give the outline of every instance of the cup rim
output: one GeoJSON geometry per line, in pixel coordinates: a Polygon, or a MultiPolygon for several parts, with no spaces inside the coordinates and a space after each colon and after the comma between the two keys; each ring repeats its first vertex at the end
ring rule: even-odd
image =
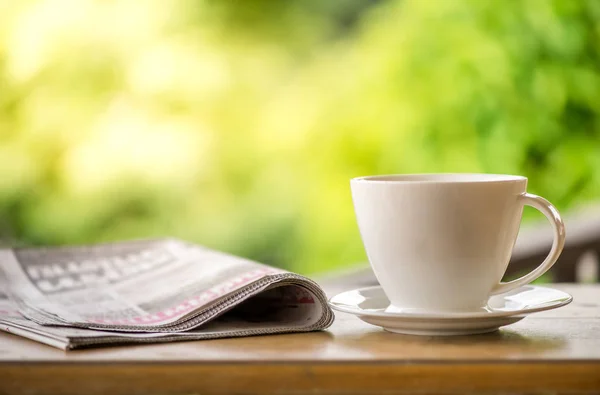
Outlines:
{"type": "Polygon", "coordinates": [[[397,174],[377,175],[356,177],[351,179],[351,182],[390,184],[423,184],[476,183],[491,183],[512,182],[527,181],[527,177],[516,175],[481,173],[413,173],[411,174],[397,174]]]}

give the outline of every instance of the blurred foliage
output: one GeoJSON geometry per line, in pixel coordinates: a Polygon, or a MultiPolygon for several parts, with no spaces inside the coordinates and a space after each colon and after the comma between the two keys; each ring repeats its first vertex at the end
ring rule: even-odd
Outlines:
{"type": "Polygon", "coordinates": [[[531,192],[541,194],[563,209],[600,198],[600,0],[503,0],[274,1],[172,1],[9,0],[0,3],[0,239],[11,244],[63,244],[170,235],[303,272],[314,272],[364,260],[349,193],[349,178],[369,174],[454,171],[509,173],[528,175],[531,192]]]}

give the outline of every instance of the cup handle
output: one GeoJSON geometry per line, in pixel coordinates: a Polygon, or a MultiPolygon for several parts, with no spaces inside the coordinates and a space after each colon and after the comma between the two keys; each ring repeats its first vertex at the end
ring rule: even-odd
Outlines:
{"type": "Polygon", "coordinates": [[[518,197],[524,205],[528,205],[535,208],[544,214],[552,226],[554,231],[554,237],[552,246],[550,252],[544,261],[535,269],[531,272],[515,280],[506,283],[500,282],[493,288],[491,294],[494,295],[504,293],[529,283],[533,281],[542,275],[552,267],[557,260],[563,249],[565,242],[565,228],[561,216],[557,210],[550,202],[543,198],[529,193],[524,193],[518,197]]]}

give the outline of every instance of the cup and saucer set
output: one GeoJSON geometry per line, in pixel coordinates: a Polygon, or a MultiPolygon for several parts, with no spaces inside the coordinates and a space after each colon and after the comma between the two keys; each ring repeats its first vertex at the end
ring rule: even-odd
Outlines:
{"type": "Polygon", "coordinates": [[[529,314],[563,306],[572,302],[572,296],[563,291],[529,284],[547,271],[557,260],[564,246],[565,234],[563,222],[556,208],[545,199],[526,192],[527,178],[520,176],[481,174],[416,174],[410,175],[375,176],[351,179],[352,197],[359,229],[370,264],[380,285],[343,292],[330,299],[329,303],[334,310],[355,315],[362,320],[391,332],[415,335],[464,335],[486,333],[522,320],[529,314]],[[549,255],[535,270],[513,281],[501,282],[517,237],[524,205],[535,207],[547,217],[554,231],[554,239],[549,255]]]}

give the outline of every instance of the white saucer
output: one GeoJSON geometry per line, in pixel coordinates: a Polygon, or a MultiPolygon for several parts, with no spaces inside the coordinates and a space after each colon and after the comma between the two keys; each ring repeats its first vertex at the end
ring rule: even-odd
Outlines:
{"type": "Polygon", "coordinates": [[[485,333],[495,331],[500,327],[514,323],[524,318],[527,314],[556,308],[569,304],[572,300],[572,296],[565,292],[555,289],[537,286],[528,285],[504,294],[493,296],[489,299],[487,311],[482,309],[474,312],[426,313],[407,312],[403,313],[385,311],[390,302],[380,286],[357,289],[341,293],[330,299],[329,304],[335,310],[356,315],[362,320],[373,325],[379,326],[388,331],[398,333],[416,335],[461,335],[485,333]]]}

